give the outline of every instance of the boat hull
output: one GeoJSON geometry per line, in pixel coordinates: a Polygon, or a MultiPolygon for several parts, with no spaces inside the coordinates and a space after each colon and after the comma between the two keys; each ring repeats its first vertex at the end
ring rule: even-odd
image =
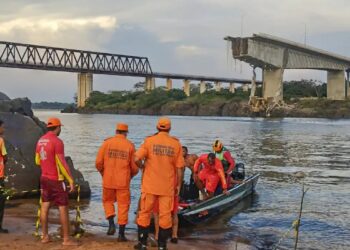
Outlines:
{"type": "Polygon", "coordinates": [[[259,173],[246,179],[243,183],[236,186],[228,190],[228,194],[221,194],[202,202],[198,203],[178,212],[179,220],[180,224],[184,225],[188,224],[193,225],[199,224],[212,218],[226,210],[232,207],[241,201],[245,198],[253,193],[259,177],[259,173]]]}

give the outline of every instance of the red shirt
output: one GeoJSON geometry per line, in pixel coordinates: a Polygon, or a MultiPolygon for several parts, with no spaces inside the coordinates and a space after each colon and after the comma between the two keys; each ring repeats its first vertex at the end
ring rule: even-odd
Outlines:
{"type": "Polygon", "coordinates": [[[68,165],[65,160],[64,153],[64,146],[62,140],[58,138],[56,134],[50,131],[43,136],[39,139],[36,148],[36,156],[35,158],[36,164],[41,166],[42,171],[41,176],[53,180],[57,180],[62,181],[66,178],[70,183],[74,182],[68,165]]]}

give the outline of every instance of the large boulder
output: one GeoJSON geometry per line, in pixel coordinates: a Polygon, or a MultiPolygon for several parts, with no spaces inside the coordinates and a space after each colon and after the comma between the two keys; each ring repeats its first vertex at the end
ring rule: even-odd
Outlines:
{"type": "MultiPolygon", "coordinates": [[[[39,194],[39,190],[40,168],[35,165],[35,149],[37,141],[45,132],[45,124],[37,118],[33,116],[29,99],[25,98],[19,98],[21,99],[7,100],[0,101],[0,119],[4,121],[5,125],[5,142],[9,159],[6,165],[6,173],[5,186],[8,188],[14,189],[14,197],[23,197],[37,195],[39,194]],[[10,106],[12,109],[5,111],[10,106]]],[[[76,183],[81,186],[81,197],[84,198],[90,197],[90,190],[89,183],[85,181],[83,176],[79,171],[74,168],[72,160],[67,156],[67,162],[70,168],[76,183]]]]}

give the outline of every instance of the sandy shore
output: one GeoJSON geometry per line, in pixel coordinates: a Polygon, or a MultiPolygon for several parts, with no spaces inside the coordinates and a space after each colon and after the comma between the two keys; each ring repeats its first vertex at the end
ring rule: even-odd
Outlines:
{"type": "MultiPolygon", "coordinates": [[[[35,229],[35,225],[37,205],[33,202],[23,203],[20,201],[12,201],[5,210],[4,227],[8,229],[11,233],[0,235],[0,249],[17,250],[30,250],[79,249],[104,250],[115,249],[133,249],[133,245],[136,244],[137,236],[135,231],[129,230],[125,233],[130,242],[122,243],[117,242],[116,236],[108,236],[101,230],[93,230],[87,229],[86,232],[80,240],[81,245],[77,247],[65,247],[61,245],[61,240],[58,235],[59,228],[58,224],[57,211],[53,211],[50,217],[50,234],[52,237],[52,242],[47,244],[42,244],[39,238],[33,236],[35,229]]],[[[214,244],[215,236],[202,238],[187,236],[179,240],[178,244],[168,244],[169,249],[223,249],[238,249],[240,250],[249,249],[249,246],[243,243],[240,243],[233,241],[228,244],[214,244]]],[[[154,247],[149,247],[149,249],[158,249],[154,247]]]]}

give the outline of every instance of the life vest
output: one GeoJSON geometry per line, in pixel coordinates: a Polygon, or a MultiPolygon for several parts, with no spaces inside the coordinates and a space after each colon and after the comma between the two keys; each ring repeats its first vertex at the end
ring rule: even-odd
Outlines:
{"type": "Polygon", "coordinates": [[[228,151],[224,146],[222,150],[220,153],[215,152],[216,158],[217,158],[221,161],[225,172],[229,169],[230,164],[229,163],[224,157],[224,153],[228,151]]]}

